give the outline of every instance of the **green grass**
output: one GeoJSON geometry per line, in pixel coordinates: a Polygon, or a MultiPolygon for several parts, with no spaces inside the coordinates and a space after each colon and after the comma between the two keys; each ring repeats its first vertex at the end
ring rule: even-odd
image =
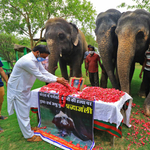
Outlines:
{"type": "MultiPolygon", "coordinates": [[[[41,142],[27,142],[22,135],[17,121],[16,114],[14,114],[10,116],[9,117],[7,111],[6,85],[5,87],[5,98],[2,109],[2,115],[8,116],[8,119],[6,120],[0,120],[0,125],[4,130],[4,132],[0,134],[0,150],[39,150],[43,149],[48,150],[52,150],[59,149],[54,146],[49,144],[49,143],[43,141],[41,142]]],[[[133,128],[128,128],[124,125],[123,124],[122,130],[122,134],[123,134],[122,138],[115,138],[115,146],[113,147],[110,146],[111,136],[107,132],[95,130],[94,129],[95,146],[97,150],[103,149],[108,150],[127,150],[129,145],[130,145],[130,149],[149,150],[150,148],[149,144],[150,138],[149,135],[144,135],[149,138],[148,139],[149,141],[145,142],[146,144],[143,146],[136,146],[138,145],[132,143],[132,141],[139,141],[139,140],[142,136],[139,134],[144,134],[143,131],[144,131],[141,126],[141,124],[136,124],[139,130],[139,133],[137,137],[129,136],[128,133],[133,134],[131,133],[135,133],[133,128]]],[[[141,81],[142,80],[138,78],[140,72],[141,66],[137,65],[136,64],[136,69],[133,78],[131,88],[131,96],[133,97],[133,101],[136,105],[136,107],[132,108],[132,112],[131,116],[136,118],[137,119],[141,120],[141,119],[145,120],[149,118],[145,116],[141,113],[143,107],[144,99],[138,97],[138,92],[140,87],[141,81]],[[139,114],[138,115],[134,115],[138,110],[139,114]],[[137,107],[138,104],[141,107],[137,107]]],[[[37,126],[37,121],[36,114],[30,113],[31,122],[31,126],[37,126]]],[[[46,84],[45,83],[38,80],[37,79],[32,88],[32,89],[36,89],[46,84]]],[[[85,84],[89,86],[90,84],[88,77],[85,76],[85,72],[84,65],[82,67],[83,72],[83,76],[85,79],[85,84]]],[[[61,77],[61,74],[59,69],[57,69],[56,74],[57,76],[61,77]]],[[[111,88],[111,85],[109,81],[108,83],[108,87],[111,88]]],[[[99,70],[99,77],[101,76],[101,72],[99,70]]],[[[135,122],[130,123],[134,125],[135,122]]]]}

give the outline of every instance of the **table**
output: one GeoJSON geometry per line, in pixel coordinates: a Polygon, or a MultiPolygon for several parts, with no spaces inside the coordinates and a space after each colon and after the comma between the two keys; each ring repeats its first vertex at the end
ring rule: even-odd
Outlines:
{"type": "MultiPolygon", "coordinates": [[[[94,121],[94,128],[99,129],[97,130],[102,130],[106,131],[114,136],[118,137],[122,137],[122,123],[126,124],[127,127],[131,127],[130,123],[130,117],[132,102],[133,98],[129,95],[126,92],[125,95],[121,97],[122,98],[118,101],[114,103],[108,103],[101,101],[95,101],[94,121]],[[121,110],[126,101],[129,101],[129,104],[127,110],[121,112],[121,110]]],[[[33,107],[38,108],[38,93],[40,89],[39,87],[38,89],[31,90],[31,95],[30,100],[31,98],[31,102],[30,106],[33,107]]],[[[52,92],[53,94],[53,91],[52,92]]]]}

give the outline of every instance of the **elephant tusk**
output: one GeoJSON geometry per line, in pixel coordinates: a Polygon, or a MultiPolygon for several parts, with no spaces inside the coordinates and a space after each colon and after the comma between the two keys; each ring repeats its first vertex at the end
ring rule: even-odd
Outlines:
{"type": "Polygon", "coordinates": [[[60,51],[60,57],[62,57],[62,48],[60,51]]]}

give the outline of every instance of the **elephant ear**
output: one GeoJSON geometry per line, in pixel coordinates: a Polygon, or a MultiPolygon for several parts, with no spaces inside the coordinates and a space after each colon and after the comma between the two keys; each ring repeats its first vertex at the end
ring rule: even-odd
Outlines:
{"type": "Polygon", "coordinates": [[[69,23],[71,26],[71,39],[74,46],[77,46],[78,44],[79,39],[78,38],[78,33],[79,33],[78,29],[75,24],[71,23],[69,23]]]}

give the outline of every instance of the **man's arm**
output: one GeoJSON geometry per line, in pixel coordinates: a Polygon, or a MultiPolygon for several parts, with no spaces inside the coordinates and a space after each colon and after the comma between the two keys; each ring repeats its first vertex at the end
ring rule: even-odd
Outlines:
{"type": "Polygon", "coordinates": [[[66,86],[68,82],[63,78],[59,78],[56,76],[50,73],[45,69],[44,68],[42,65],[43,64],[40,64],[40,68],[38,69],[35,64],[31,61],[30,62],[24,63],[23,67],[24,69],[25,70],[36,77],[38,79],[41,81],[49,83],[53,82],[57,82],[62,84],[66,86]]]}
{"type": "Polygon", "coordinates": [[[4,71],[2,67],[0,67],[0,73],[6,83],[6,87],[7,86],[8,78],[4,71]]]}
{"type": "Polygon", "coordinates": [[[102,66],[99,55],[98,56],[98,61],[101,68],[102,70],[102,66]]]}
{"type": "Polygon", "coordinates": [[[102,71],[102,73],[105,73],[105,71],[102,64],[100,60],[100,56],[98,61],[102,71]]]}
{"type": "Polygon", "coordinates": [[[100,61],[98,61],[101,68],[102,70],[102,65],[100,59],[98,60],[100,61]]]}
{"type": "Polygon", "coordinates": [[[86,66],[85,65],[86,72],[86,76],[88,76],[88,71],[89,63],[87,58],[87,56],[85,60],[86,66]]]}

